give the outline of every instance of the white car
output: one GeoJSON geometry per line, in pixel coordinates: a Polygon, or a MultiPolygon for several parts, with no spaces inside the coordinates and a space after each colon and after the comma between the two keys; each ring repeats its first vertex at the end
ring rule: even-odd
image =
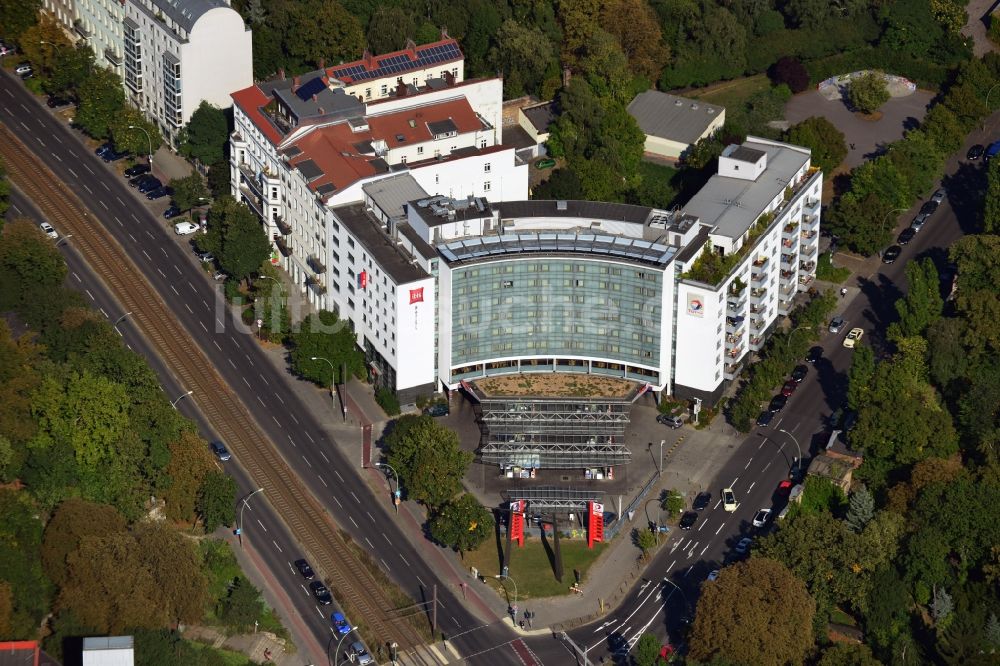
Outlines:
{"type": "Polygon", "coordinates": [[[716,569],[711,571],[708,575],[706,581],[711,582],[717,580],[720,574],[720,570],[716,569]]]}
{"type": "Polygon", "coordinates": [[[42,231],[51,239],[58,239],[58,234],[55,230],[50,224],[46,222],[42,222],[39,226],[42,231]]]}
{"type": "Polygon", "coordinates": [[[734,492],[731,488],[725,488],[722,492],[722,498],[724,510],[727,512],[735,512],[738,505],[734,492]]]}
{"type": "Polygon", "coordinates": [[[32,67],[28,64],[22,64],[15,68],[15,73],[19,75],[23,75],[32,72],[32,67]]]}
{"type": "Polygon", "coordinates": [[[771,509],[762,509],[757,512],[752,522],[753,526],[759,528],[764,527],[770,519],[772,511],[771,509]]]}
{"type": "Polygon", "coordinates": [[[931,200],[939,204],[942,203],[946,196],[946,192],[944,188],[939,189],[932,195],[931,200]]]}
{"type": "Polygon", "coordinates": [[[176,235],[187,235],[195,233],[199,228],[198,224],[188,221],[175,223],[174,228],[176,235]]]}
{"type": "Polygon", "coordinates": [[[859,328],[852,328],[843,341],[843,347],[853,349],[862,338],[864,333],[863,329],[859,328]]]}

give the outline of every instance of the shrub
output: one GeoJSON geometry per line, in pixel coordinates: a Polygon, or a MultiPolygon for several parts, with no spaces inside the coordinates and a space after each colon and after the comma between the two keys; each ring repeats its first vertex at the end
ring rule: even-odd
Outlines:
{"type": "Polygon", "coordinates": [[[400,414],[400,404],[397,396],[395,392],[387,388],[381,388],[376,391],[375,397],[376,401],[386,414],[390,416],[394,416],[400,414]]]}
{"type": "Polygon", "coordinates": [[[783,56],[768,69],[767,75],[775,85],[780,84],[786,84],[793,94],[805,91],[809,86],[809,75],[804,65],[796,58],[789,56],[783,56]]]}
{"type": "Polygon", "coordinates": [[[821,254],[817,263],[816,279],[819,280],[837,283],[842,283],[849,277],[851,273],[850,269],[843,267],[835,267],[832,263],[832,255],[828,252],[821,254]]]}
{"type": "Polygon", "coordinates": [[[1000,45],[1000,18],[995,13],[990,15],[987,35],[994,44],[1000,45]]]}
{"type": "Polygon", "coordinates": [[[866,114],[871,114],[878,110],[890,97],[887,87],[884,73],[876,70],[866,72],[851,80],[847,87],[848,98],[852,107],[866,114]]]}

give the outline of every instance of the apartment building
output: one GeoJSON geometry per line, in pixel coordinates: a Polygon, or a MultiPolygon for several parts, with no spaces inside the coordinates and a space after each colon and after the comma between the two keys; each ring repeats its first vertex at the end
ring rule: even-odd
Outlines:
{"type": "Polygon", "coordinates": [[[252,33],[227,0],[43,0],[43,7],[93,49],[97,63],[112,69],[121,76],[130,102],[156,124],[169,144],[175,145],[178,133],[203,100],[224,109],[231,105],[230,93],[252,84],[252,33]]]}

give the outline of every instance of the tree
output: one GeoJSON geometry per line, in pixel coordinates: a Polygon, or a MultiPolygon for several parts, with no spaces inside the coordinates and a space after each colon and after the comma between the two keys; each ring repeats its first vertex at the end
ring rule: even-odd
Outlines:
{"type": "Polygon", "coordinates": [[[683,495],[675,489],[669,489],[661,502],[661,509],[667,511],[671,518],[675,518],[685,509],[685,500],[683,495]]]}
{"type": "Polygon", "coordinates": [[[875,513],[874,498],[864,485],[862,485],[850,495],[848,512],[846,518],[847,525],[856,533],[860,533],[864,528],[872,519],[875,513]]]}
{"type": "Polygon", "coordinates": [[[839,514],[846,502],[846,498],[842,489],[831,481],[825,478],[811,475],[806,478],[799,506],[801,512],[807,514],[821,512],[829,512],[835,515],[839,514]]]}
{"type": "Polygon", "coordinates": [[[67,566],[67,557],[79,548],[81,540],[86,537],[102,537],[125,532],[127,526],[124,517],[112,506],[74,498],[65,501],[58,506],[45,528],[41,551],[41,560],[47,574],[53,582],[60,586],[66,583],[68,577],[67,566]]]}
{"type": "Polygon", "coordinates": [[[285,47],[290,55],[305,63],[317,65],[322,58],[330,62],[355,60],[364,50],[364,34],[358,20],[344,9],[342,5],[334,0],[306,0],[294,4],[290,14],[293,24],[290,34],[294,34],[294,39],[287,40],[285,47]]]}
{"type": "Polygon", "coordinates": [[[208,170],[207,181],[211,196],[217,199],[224,196],[231,194],[230,168],[228,161],[223,160],[210,165],[208,170]]]}
{"type": "Polygon", "coordinates": [[[850,410],[858,411],[867,402],[871,391],[876,369],[874,351],[868,345],[862,345],[855,348],[851,361],[851,365],[848,376],[847,404],[850,410]]]}
{"type": "Polygon", "coordinates": [[[659,662],[660,642],[658,636],[652,633],[642,633],[634,648],[633,655],[636,666],[654,666],[659,662]]]}
{"type": "Polygon", "coordinates": [[[157,124],[148,120],[138,109],[127,106],[116,115],[109,128],[111,138],[117,150],[132,153],[136,155],[153,155],[163,143],[162,137],[157,124]]]}
{"type": "Polygon", "coordinates": [[[802,664],[808,651],[813,647],[813,618],[816,604],[809,595],[804,584],[779,562],[767,558],[754,557],[729,567],[713,584],[703,587],[690,637],[690,657],[704,661],[719,658],[732,662],[767,665],[802,664]]]}
{"type": "Polygon", "coordinates": [[[59,252],[30,219],[20,218],[4,225],[3,234],[0,238],[0,310],[22,310],[26,304],[38,300],[51,300],[51,295],[59,289],[67,274],[66,264],[59,252]]]}
{"type": "Polygon", "coordinates": [[[984,198],[982,228],[983,233],[994,234],[1000,232],[1000,160],[990,160],[987,169],[987,190],[984,198]]]}
{"type": "Polygon", "coordinates": [[[203,100],[196,110],[192,113],[191,117],[184,129],[183,141],[180,146],[180,152],[185,156],[197,160],[203,164],[210,165],[221,162],[225,159],[230,129],[227,112],[214,106],[203,100]]]}
{"type": "Polygon", "coordinates": [[[78,87],[90,76],[95,64],[95,56],[93,50],[82,41],[74,46],[69,45],[55,50],[54,66],[42,85],[46,92],[53,95],[64,95],[74,98],[78,97],[78,87]]]}
{"type": "Polygon", "coordinates": [[[656,533],[646,529],[635,528],[633,531],[633,542],[641,551],[642,558],[645,559],[649,556],[649,552],[657,546],[657,537],[656,533]]]}
{"type": "Polygon", "coordinates": [[[633,74],[654,82],[659,78],[661,71],[670,58],[670,50],[662,41],[661,25],[655,11],[645,0],[612,0],[603,4],[601,12],[601,26],[616,38],[633,74]]]}
{"type": "Polygon", "coordinates": [[[492,54],[493,63],[504,73],[504,97],[513,98],[527,92],[539,93],[548,70],[554,61],[554,52],[553,45],[538,28],[525,26],[513,19],[508,19],[501,24],[497,37],[497,45],[492,54]]]}
{"type": "Polygon", "coordinates": [[[797,58],[790,56],[781,56],[768,70],[768,75],[774,85],[785,84],[795,94],[805,91],[809,86],[809,74],[805,67],[797,58]]]}
{"type": "Polygon", "coordinates": [[[940,290],[940,280],[934,261],[928,258],[917,262],[907,263],[905,270],[909,287],[905,297],[896,301],[895,306],[900,319],[889,327],[888,338],[895,339],[923,335],[927,328],[941,318],[944,306],[940,290]]]}
{"type": "Polygon", "coordinates": [[[848,98],[852,107],[865,114],[872,114],[890,98],[887,87],[884,73],[873,69],[851,80],[847,87],[848,98]]]}
{"type": "Polygon", "coordinates": [[[75,49],[60,24],[53,15],[47,12],[42,12],[38,18],[38,22],[23,33],[18,41],[22,52],[26,59],[31,62],[34,70],[46,78],[55,71],[60,52],[75,49]]]}
{"type": "Polygon", "coordinates": [[[403,491],[410,497],[427,505],[432,509],[443,506],[461,490],[461,480],[473,456],[460,448],[457,434],[426,415],[405,415],[395,421],[392,429],[384,438],[383,444],[388,462],[398,473],[403,491]]]}
{"type": "Polygon", "coordinates": [[[90,75],[78,88],[79,104],[74,119],[75,124],[79,125],[87,134],[96,139],[105,139],[109,137],[115,121],[124,111],[126,102],[121,80],[112,70],[97,66],[90,75]]]}
{"type": "Polygon", "coordinates": [[[26,493],[8,489],[0,489],[0,584],[9,587],[9,600],[3,603],[9,607],[5,620],[9,627],[7,638],[34,636],[48,608],[51,585],[42,568],[39,555],[42,531],[42,524],[37,514],[37,510],[26,493]]]}
{"type": "Polygon", "coordinates": [[[31,415],[31,396],[42,379],[37,368],[43,350],[32,341],[28,335],[23,335],[14,340],[7,322],[0,319],[0,433],[11,448],[11,458],[5,459],[4,470],[0,472],[0,482],[7,482],[13,479],[6,476],[19,470],[24,456],[23,445],[32,438],[36,431],[36,424],[31,415]]]}
{"type": "Polygon", "coordinates": [[[193,522],[197,517],[198,496],[207,475],[215,469],[214,462],[204,440],[191,432],[184,432],[178,439],[169,445],[170,461],[165,470],[169,480],[169,485],[163,494],[166,516],[173,520],[193,522]]]}
{"type": "Polygon", "coordinates": [[[812,151],[812,163],[817,166],[828,175],[833,173],[847,155],[847,147],[844,134],[826,118],[813,116],[789,128],[785,139],[790,143],[807,147],[812,151]]]}
{"type": "Polygon", "coordinates": [[[0,26],[3,26],[4,37],[19,37],[38,22],[40,16],[41,0],[6,0],[0,3],[0,26]]]}
{"type": "Polygon", "coordinates": [[[931,614],[934,619],[936,624],[941,625],[952,613],[954,609],[954,604],[951,595],[942,587],[935,587],[931,604],[930,609],[931,614]]]}
{"type": "Polygon", "coordinates": [[[213,470],[204,476],[198,494],[196,509],[202,520],[206,533],[212,533],[217,527],[232,525],[235,521],[236,482],[231,477],[219,471],[213,470]]]}
{"type": "Polygon", "coordinates": [[[0,231],[3,227],[2,219],[3,220],[9,207],[10,184],[7,178],[6,170],[1,160],[0,163],[0,231]]]}
{"type": "Polygon", "coordinates": [[[189,624],[201,621],[208,598],[207,580],[201,568],[201,558],[195,542],[183,536],[164,522],[144,522],[135,527],[136,542],[144,554],[145,566],[153,573],[159,595],[159,602],[163,607],[171,624],[189,624]]]}
{"type": "Polygon", "coordinates": [[[363,376],[365,371],[364,358],[357,346],[356,337],[348,320],[340,320],[335,312],[323,310],[304,319],[297,332],[292,333],[292,349],[290,355],[292,369],[298,376],[309,380],[321,386],[329,387],[335,377],[338,383],[344,383],[348,379],[343,376],[343,369],[346,364],[347,377],[363,376]],[[314,358],[327,360],[311,360],[314,358]]]}
{"type": "Polygon", "coordinates": [[[259,590],[243,576],[238,576],[234,580],[227,596],[222,602],[221,607],[220,619],[229,627],[237,631],[244,631],[250,629],[263,613],[264,609],[259,590]]]}
{"type": "Polygon", "coordinates": [[[368,22],[366,36],[368,47],[372,53],[381,54],[404,49],[408,40],[414,36],[416,27],[413,14],[402,7],[381,5],[375,9],[368,22]]]}
{"type": "Polygon", "coordinates": [[[993,650],[1000,648],[1000,620],[995,613],[991,613],[988,619],[984,629],[986,640],[993,650]]]}
{"type": "Polygon", "coordinates": [[[561,60],[571,65],[577,63],[577,58],[588,43],[593,33],[598,29],[600,16],[600,0],[558,0],[555,4],[556,16],[562,29],[561,60]]]}
{"type": "Polygon", "coordinates": [[[209,212],[207,233],[198,243],[203,249],[211,252],[217,257],[221,267],[235,280],[241,281],[258,271],[262,263],[271,255],[271,245],[258,218],[247,206],[228,196],[217,199],[209,212]]]}
{"type": "Polygon", "coordinates": [[[187,176],[170,181],[170,186],[173,190],[172,200],[175,205],[182,210],[188,210],[196,206],[204,204],[209,197],[209,191],[201,174],[196,171],[187,176]]]}
{"type": "Polygon", "coordinates": [[[494,524],[493,515],[472,494],[464,493],[457,498],[445,504],[431,519],[429,527],[431,537],[439,543],[461,553],[474,550],[493,534],[494,524]]]}
{"type": "Polygon", "coordinates": [[[822,656],[816,666],[882,666],[880,662],[873,656],[870,648],[865,644],[835,643],[823,651],[822,656]]]}

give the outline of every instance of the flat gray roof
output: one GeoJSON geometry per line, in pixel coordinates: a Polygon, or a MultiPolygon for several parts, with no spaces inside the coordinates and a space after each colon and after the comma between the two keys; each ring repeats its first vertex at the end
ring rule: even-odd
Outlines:
{"type": "Polygon", "coordinates": [[[396,230],[411,243],[416,251],[425,259],[435,259],[438,255],[436,250],[421,237],[409,224],[403,223],[397,225],[396,230]]]}
{"type": "Polygon", "coordinates": [[[792,147],[785,144],[773,145],[755,142],[749,138],[742,146],[767,153],[767,166],[763,173],[754,181],[722,176],[716,173],[683,208],[684,212],[699,218],[701,222],[714,228],[713,233],[735,239],[741,237],[774,199],[789,185],[795,175],[811,158],[806,149],[792,147]]]}
{"type": "Polygon", "coordinates": [[[517,255],[529,253],[592,255],[596,258],[623,260],[662,267],[669,263],[678,249],[641,239],[598,233],[527,232],[523,233],[484,236],[461,239],[438,245],[438,250],[449,264],[476,261],[507,255],[517,255]]]}
{"type": "Polygon", "coordinates": [[[223,0],[153,0],[153,5],[189,33],[194,25],[201,16],[209,10],[221,7],[230,8],[228,3],[223,0]]]}
{"type": "Polygon", "coordinates": [[[638,94],[632,101],[627,109],[645,134],[686,144],[695,143],[715,119],[725,111],[724,107],[714,105],[653,90],[638,94]]]}
{"type": "Polygon", "coordinates": [[[547,132],[550,125],[555,119],[555,114],[552,101],[529,107],[523,108],[522,111],[528,120],[539,133],[543,133],[547,132]]]}
{"type": "Polygon", "coordinates": [[[354,96],[346,94],[343,89],[332,90],[323,82],[324,70],[318,70],[295,77],[283,79],[279,78],[257,84],[266,95],[279,98],[299,120],[321,116],[359,117],[365,115],[365,105],[354,96]],[[299,85],[293,93],[292,89],[296,77],[299,81],[299,85]]]}
{"type": "Polygon", "coordinates": [[[350,204],[333,208],[332,211],[336,217],[362,245],[372,258],[393,280],[398,285],[428,277],[427,273],[402,250],[395,243],[383,230],[379,222],[368,213],[364,204],[350,204]]]}
{"type": "Polygon", "coordinates": [[[428,194],[409,173],[403,173],[362,185],[362,189],[383,212],[390,218],[399,218],[405,215],[404,205],[409,201],[426,198],[428,194]]]}
{"type": "Polygon", "coordinates": [[[501,202],[495,205],[499,210],[501,219],[533,217],[567,217],[594,220],[613,220],[645,224],[652,213],[652,208],[627,204],[576,200],[526,200],[522,201],[501,202]]]}

